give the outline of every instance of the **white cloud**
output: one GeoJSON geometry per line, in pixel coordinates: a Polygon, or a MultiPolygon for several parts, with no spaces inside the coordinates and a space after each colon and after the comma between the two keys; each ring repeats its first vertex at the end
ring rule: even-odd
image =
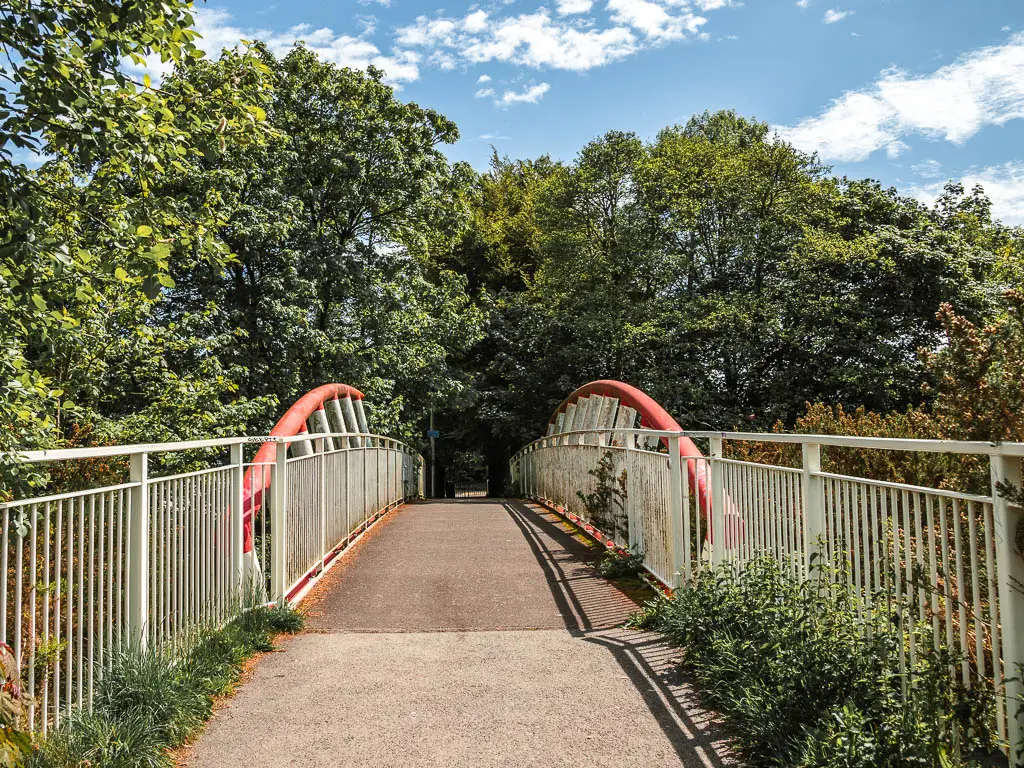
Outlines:
{"type": "MultiPolygon", "coordinates": [[[[199,7],[193,10],[196,31],[202,36],[195,44],[212,58],[218,56],[222,50],[237,47],[242,39],[264,41],[275,55],[284,56],[299,40],[325,60],[340,66],[362,69],[372,65],[385,71],[388,78],[393,84],[418,80],[421,55],[415,51],[395,50],[389,55],[382,52],[375,44],[364,38],[335,32],[328,27],[314,28],[309,25],[297,25],[283,32],[240,27],[233,24],[231,14],[223,10],[199,7]]],[[[142,69],[158,79],[169,74],[170,66],[160,62],[158,58],[150,57],[142,69]]]]}
{"type": "Polygon", "coordinates": [[[1011,27],[1008,25],[1004,25],[1001,29],[1001,31],[1006,32],[1007,32],[1011,31],[1011,27]]]}
{"type": "MultiPolygon", "coordinates": [[[[1017,226],[1024,225],[1024,162],[1008,162],[1004,164],[970,171],[962,176],[959,180],[968,191],[980,185],[993,204],[993,215],[1007,224],[1017,226]]],[[[929,184],[909,187],[909,193],[926,203],[932,204],[943,191],[944,182],[939,181],[929,184]]]]}
{"type": "Polygon", "coordinates": [[[889,144],[886,148],[887,157],[892,160],[898,159],[901,155],[910,150],[910,146],[904,142],[897,140],[889,144]]]}
{"type": "Polygon", "coordinates": [[[888,147],[913,133],[962,145],[987,125],[1001,125],[1024,116],[1024,33],[1019,33],[1003,45],[984,48],[970,53],[928,75],[915,76],[898,69],[887,70],[869,87],[843,94],[820,114],[802,121],[795,126],[777,128],[782,137],[804,150],[817,152],[826,160],[854,162],[864,160],[877,150],[888,147]]]}
{"type": "Polygon", "coordinates": [[[391,0],[359,0],[360,5],[366,5],[377,4],[386,7],[390,7],[391,0]]]}
{"type": "MultiPolygon", "coordinates": [[[[694,0],[694,3],[699,10],[703,12],[708,12],[734,6],[732,0],[694,0]]],[[[676,2],[672,2],[669,4],[680,5],[683,3],[676,2]]]]}
{"type": "Polygon", "coordinates": [[[811,5],[811,0],[797,0],[796,3],[797,6],[802,9],[806,9],[811,5]]]}
{"type": "Polygon", "coordinates": [[[495,92],[493,88],[488,88],[479,89],[474,95],[474,97],[479,99],[482,98],[486,98],[494,95],[495,92]]]}
{"type": "Polygon", "coordinates": [[[672,40],[684,37],[687,33],[696,34],[707,19],[688,12],[677,15],[670,13],[660,4],[646,0],[608,0],[607,9],[612,12],[613,21],[630,26],[642,33],[648,38],[664,40],[672,40]]]}
{"type": "Polygon", "coordinates": [[[490,82],[492,78],[488,74],[481,74],[476,83],[480,84],[490,82]]]}
{"type": "Polygon", "coordinates": [[[496,103],[500,106],[506,107],[518,103],[538,103],[550,89],[550,84],[546,83],[541,83],[536,85],[530,86],[519,92],[511,91],[506,91],[496,103]]]}
{"type": "Polygon", "coordinates": [[[828,10],[825,12],[823,20],[825,24],[833,24],[841,21],[854,13],[854,11],[848,10],[842,10],[837,8],[828,10]]]}
{"type": "Polygon", "coordinates": [[[414,23],[396,31],[396,44],[399,48],[421,50],[431,63],[438,64],[447,56],[464,64],[478,64],[497,61],[526,67],[584,71],[626,58],[646,49],[678,39],[709,37],[700,29],[708,20],[694,13],[693,9],[711,11],[736,5],[735,0],[606,0],[611,24],[588,15],[594,4],[593,0],[555,0],[556,16],[543,5],[535,11],[502,17],[478,11],[464,16],[419,16],[414,23]]]}
{"type": "Polygon", "coordinates": [[[581,14],[590,12],[594,3],[593,0],[556,0],[556,8],[559,15],[570,15],[581,14]]]}
{"type": "Polygon", "coordinates": [[[941,163],[933,159],[928,159],[911,166],[911,169],[920,176],[924,178],[934,179],[942,177],[942,168],[941,163]]]}
{"type": "Polygon", "coordinates": [[[470,33],[477,33],[485,31],[488,26],[489,13],[479,10],[468,14],[463,21],[463,25],[466,31],[470,33]]]}
{"type": "Polygon", "coordinates": [[[495,134],[487,133],[479,136],[479,140],[484,142],[499,141],[508,140],[510,137],[506,135],[499,134],[495,134]]]}

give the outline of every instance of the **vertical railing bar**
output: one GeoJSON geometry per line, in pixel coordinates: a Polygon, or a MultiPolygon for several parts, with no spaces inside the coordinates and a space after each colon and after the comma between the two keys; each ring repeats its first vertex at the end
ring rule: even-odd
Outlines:
{"type": "Polygon", "coordinates": [[[934,509],[937,501],[936,497],[930,494],[925,494],[926,514],[927,524],[929,529],[928,538],[928,556],[930,600],[933,642],[933,650],[938,651],[940,644],[939,600],[938,591],[939,593],[937,558],[938,544],[934,509]]]}
{"type": "Polygon", "coordinates": [[[95,569],[96,565],[95,529],[96,517],[96,496],[89,496],[88,557],[88,613],[87,617],[88,637],[87,655],[88,663],[86,671],[87,679],[87,690],[86,694],[88,711],[93,712],[93,700],[95,676],[95,633],[96,601],[95,597],[96,581],[95,569]]]}
{"type": "Polygon", "coordinates": [[[883,549],[880,542],[879,515],[877,494],[879,489],[868,486],[866,490],[869,495],[870,521],[873,557],[872,580],[873,591],[877,594],[883,585],[887,569],[883,559],[883,549]]]}
{"type": "MultiPolygon", "coordinates": [[[[13,607],[14,611],[14,652],[17,668],[22,670],[23,664],[23,648],[22,627],[24,611],[24,536],[19,529],[16,533],[17,549],[15,567],[15,590],[13,607]]],[[[34,507],[30,506],[27,514],[34,514],[34,507]]]]}
{"type": "Polygon", "coordinates": [[[65,662],[65,698],[66,706],[71,707],[74,690],[74,629],[73,618],[75,614],[74,609],[75,581],[75,559],[74,555],[75,509],[76,505],[74,499],[69,499],[67,503],[68,517],[67,516],[68,534],[67,585],[66,637],[65,662]]]}
{"type": "Polygon", "coordinates": [[[29,560],[29,633],[27,638],[28,650],[28,684],[29,700],[28,704],[29,720],[29,729],[34,730],[36,710],[35,693],[36,622],[37,593],[38,589],[37,557],[38,537],[38,524],[39,512],[38,505],[31,505],[31,516],[29,560]]]}
{"type": "Polygon", "coordinates": [[[1007,733],[1004,706],[1004,691],[1000,690],[1004,687],[1005,674],[1002,668],[1000,627],[999,622],[999,597],[995,560],[993,528],[994,528],[994,511],[990,505],[983,504],[985,542],[986,572],[988,576],[988,593],[989,603],[990,635],[992,650],[992,660],[993,682],[996,695],[998,733],[1001,738],[1007,738],[1007,733]]]}
{"type": "Polygon", "coordinates": [[[917,581],[918,621],[923,624],[926,620],[926,611],[927,597],[924,586],[921,582],[925,569],[924,551],[926,544],[924,511],[921,507],[921,493],[912,493],[915,522],[914,534],[917,539],[917,546],[915,550],[915,561],[917,565],[917,581]]]}
{"type": "Polygon", "coordinates": [[[914,598],[915,594],[913,577],[914,547],[914,530],[911,525],[910,497],[908,491],[901,491],[904,529],[904,548],[907,622],[907,634],[909,646],[911,671],[916,667],[916,633],[915,628],[916,622],[914,610],[914,598]]]}
{"type": "Polygon", "coordinates": [[[99,597],[96,601],[97,645],[96,663],[101,679],[106,659],[104,651],[105,640],[104,631],[105,610],[104,599],[105,575],[104,571],[105,549],[106,500],[107,494],[100,494],[98,507],[97,552],[97,561],[95,567],[99,573],[94,572],[93,578],[95,582],[95,594],[99,597]]]}
{"type": "Polygon", "coordinates": [[[116,504],[115,497],[116,492],[111,491],[108,495],[108,512],[106,524],[107,542],[107,561],[105,565],[107,580],[106,617],[107,618],[106,629],[107,658],[109,665],[113,660],[114,615],[115,596],[113,587],[114,583],[113,577],[115,564],[115,545],[114,538],[115,528],[114,524],[116,504]]]}
{"type": "MultiPolygon", "coordinates": [[[[61,659],[59,651],[61,644],[61,618],[63,603],[62,595],[65,581],[62,576],[63,544],[63,519],[64,499],[57,501],[55,531],[56,537],[54,577],[56,586],[53,635],[54,639],[53,668],[54,728],[60,728],[61,704],[61,659]]],[[[5,579],[4,592],[6,595],[6,569],[4,573],[5,579]]]]}
{"type": "MultiPolygon", "coordinates": [[[[941,534],[940,543],[941,564],[940,571],[945,587],[940,596],[943,603],[943,612],[945,619],[946,641],[947,649],[951,654],[955,652],[955,645],[953,631],[952,576],[949,549],[946,500],[941,497],[937,497],[938,506],[941,520],[941,528],[937,531],[937,535],[941,534]]],[[[950,665],[950,677],[955,679],[955,666],[951,660],[950,665]]]]}
{"type": "Polygon", "coordinates": [[[959,499],[952,499],[953,507],[954,535],[954,548],[956,565],[957,605],[961,661],[961,681],[966,686],[970,686],[970,669],[967,630],[967,620],[965,606],[966,596],[963,554],[961,509],[959,499]]]}
{"type": "Polygon", "coordinates": [[[905,624],[905,616],[903,596],[903,588],[901,550],[902,533],[899,522],[898,497],[894,508],[892,495],[894,490],[886,487],[885,492],[887,514],[892,532],[893,570],[893,580],[895,596],[895,609],[899,618],[897,626],[900,631],[899,650],[899,666],[901,677],[901,687],[903,698],[907,695],[906,661],[905,624]]]}
{"type": "Polygon", "coordinates": [[[10,521],[12,513],[10,509],[3,509],[0,513],[3,517],[2,522],[2,537],[3,549],[0,555],[0,567],[4,575],[5,583],[0,602],[0,638],[13,648],[15,644],[12,638],[8,636],[7,628],[8,624],[7,619],[9,608],[8,594],[9,562],[9,550],[11,545],[10,536],[10,521]]]}
{"type": "MultiPolygon", "coordinates": [[[[44,547],[43,558],[44,562],[43,601],[43,641],[44,647],[49,647],[50,635],[49,615],[50,611],[50,572],[51,560],[50,556],[51,540],[51,502],[46,502],[44,506],[44,547]]],[[[47,734],[49,715],[50,669],[50,664],[46,663],[44,671],[41,714],[41,727],[43,735],[47,734]]]]}

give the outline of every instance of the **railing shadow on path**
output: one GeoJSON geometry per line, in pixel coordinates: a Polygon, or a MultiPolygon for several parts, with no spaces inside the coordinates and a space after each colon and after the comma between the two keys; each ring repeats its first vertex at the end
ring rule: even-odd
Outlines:
{"type": "Polygon", "coordinates": [[[588,562],[594,559],[595,551],[560,525],[561,518],[549,511],[517,501],[506,501],[502,504],[524,536],[544,573],[555,602],[568,630],[582,641],[599,645],[607,649],[636,688],[684,765],[731,766],[740,764],[729,745],[729,736],[714,714],[701,706],[698,695],[682,675],[675,662],[679,652],[660,635],[622,628],[623,621],[637,608],[636,603],[613,584],[597,576],[588,562]]]}

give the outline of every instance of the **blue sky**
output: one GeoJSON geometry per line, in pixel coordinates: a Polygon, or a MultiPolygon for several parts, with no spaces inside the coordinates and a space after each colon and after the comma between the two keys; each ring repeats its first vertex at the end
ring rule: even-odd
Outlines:
{"type": "Polygon", "coordinates": [[[728,108],[768,122],[796,146],[818,153],[837,173],[877,178],[921,199],[932,199],[947,178],[984,184],[1003,220],[1024,225],[1024,0],[531,0],[431,3],[420,0],[368,0],[330,3],[307,0],[212,0],[197,7],[197,25],[211,53],[244,37],[265,39],[281,54],[299,39],[331,61],[359,68],[372,63],[385,70],[404,98],[438,110],[458,122],[463,138],[448,154],[483,169],[493,147],[513,157],[551,156],[569,161],[585,143],[611,129],[630,130],[650,139],[665,125],[685,122],[693,113],[728,108]]]}

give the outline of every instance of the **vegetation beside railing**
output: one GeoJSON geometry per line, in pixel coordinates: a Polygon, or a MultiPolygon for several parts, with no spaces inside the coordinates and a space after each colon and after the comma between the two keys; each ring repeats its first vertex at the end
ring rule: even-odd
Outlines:
{"type": "Polygon", "coordinates": [[[991,688],[981,685],[969,690],[951,680],[949,670],[957,661],[944,648],[932,652],[929,626],[901,627],[885,596],[860,607],[830,567],[815,567],[809,580],[767,555],[749,561],[742,570],[731,564],[699,575],[694,582],[677,590],[673,599],[660,598],[631,619],[631,626],[662,631],[683,649],[683,667],[693,678],[707,704],[723,714],[733,728],[747,766],[844,766],[848,768],[920,766],[1007,765],[992,727],[994,698],[991,688]],[[917,634],[920,652],[905,676],[899,672],[907,631],[917,634]]]}
{"type": "Polygon", "coordinates": [[[78,768],[82,766],[103,766],[107,768],[169,768],[174,762],[169,750],[181,746],[197,734],[212,712],[215,697],[229,691],[238,679],[245,662],[255,654],[272,650],[274,635],[299,631],[304,623],[301,616],[289,608],[259,607],[248,610],[222,628],[200,632],[182,653],[172,657],[156,651],[121,650],[100,681],[92,708],[74,709],[28,761],[31,768],[78,768]]]}
{"type": "Polygon", "coordinates": [[[596,481],[595,489],[588,494],[577,490],[577,495],[587,511],[589,521],[600,530],[618,540],[629,540],[629,524],[626,512],[628,497],[628,473],[626,469],[616,472],[614,451],[607,451],[602,456],[595,468],[587,471],[596,481]]]}

